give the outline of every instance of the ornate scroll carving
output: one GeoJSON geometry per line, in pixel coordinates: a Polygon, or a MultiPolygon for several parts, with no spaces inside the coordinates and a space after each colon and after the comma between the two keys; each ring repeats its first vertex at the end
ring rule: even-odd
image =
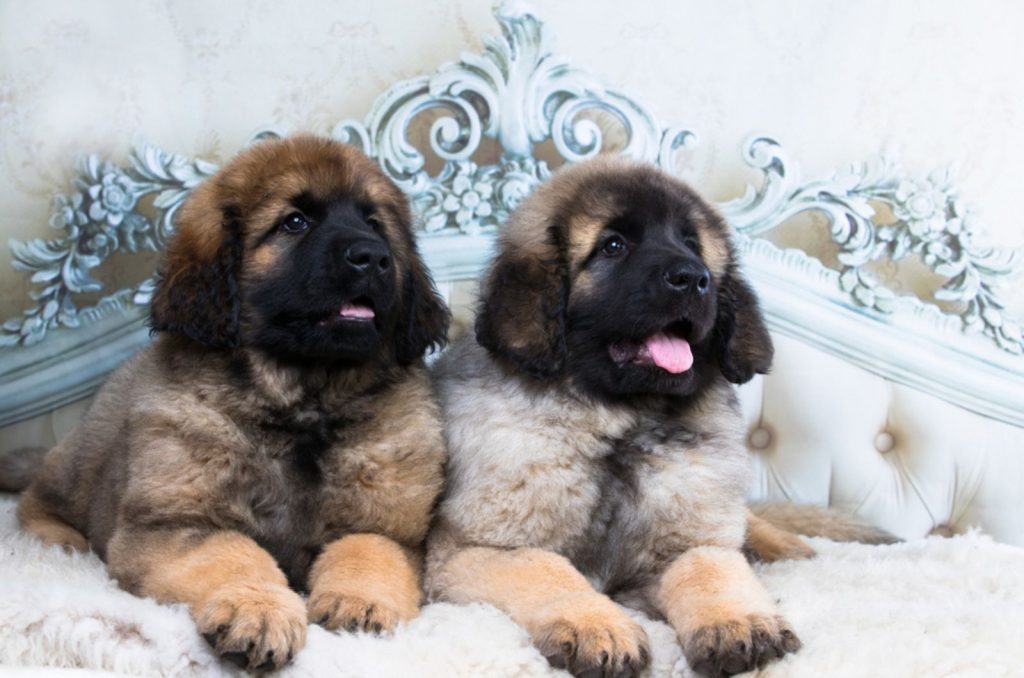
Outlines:
{"type": "Polygon", "coordinates": [[[938,170],[923,179],[909,177],[895,160],[879,156],[852,166],[828,179],[802,182],[796,165],[775,140],[760,135],[747,141],[744,156],[747,163],[763,172],[764,180],[759,190],[749,186],[745,195],[721,206],[724,214],[740,232],[750,237],[766,232],[796,214],[807,211],[823,212],[829,222],[831,239],[839,246],[840,275],[837,284],[859,305],[889,315],[896,310],[896,294],[880,282],[865,265],[882,260],[896,261],[915,253],[929,269],[948,280],[933,292],[936,299],[963,303],[963,310],[957,314],[966,333],[981,333],[1012,354],[1022,354],[1021,325],[1005,314],[1000,288],[1021,274],[1024,253],[1022,249],[996,249],[982,245],[973,211],[958,194],[952,170],[938,170]],[[876,223],[877,205],[886,205],[893,218],[887,223],[876,223]]]}
{"type": "MultiPolygon", "coordinates": [[[[518,202],[549,175],[550,167],[534,153],[537,145],[550,143],[561,160],[573,163],[609,149],[675,171],[678,153],[693,148],[696,136],[684,127],[662,126],[646,107],[554,52],[552,36],[530,7],[520,0],[508,0],[495,12],[502,35],[485,38],[481,54],[465,54],[431,74],[397,83],[379,96],[366,119],[340,121],[331,132],[336,138],[362,147],[409,194],[420,223],[422,247],[434,269],[470,274],[484,264],[494,234],[518,202]],[[501,151],[497,162],[481,161],[484,140],[493,140],[501,151]],[[429,122],[427,149],[414,144],[413,126],[429,122]]],[[[950,327],[987,338],[1009,358],[1022,352],[1021,326],[1005,313],[1001,285],[1021,272],[1024,250],[985,248],[970,209],[963,202],[948,171],[912,179],[892,160],[877,157],[823,180],[802,181],[796,165],[774,139],[758,135],[744,145],[745,161],[762,172],[762,182],[720,208],[747,242],[748,257],[791,262],[793,272],[816,260],[799,252],[783,252],[757,237],[797,213],[814,210],[826,216],[831,237],[838,245],[840,269],[836,275],[814,275],[807,283],[823,297],[839,294],[880,321],[908,316],[938,318],[932,330],[951,346],[950,327]],[[914,255],[945,279],[933,296],[959,305],[946,313],[916,297],[898,296],[872,276],[870,263],[914,255]],[[878,206],[891,213],[891,219],[879,220],[878,206]]],[[[160,250],[173,228],[173,216],[191,189],[216,169],[212,164],[146,146],[136,149],[123,167],[90,155],[80,160],[71,188],[55,198],[51,221],[56,237],[10,243],[14,266],[28,275],[34,287],[28,309],[2,324],[0,343],[7,351],[41,342],[52,329],[77,327],[119,314],[138,324],[141,308],[149,301],[153,280],[109,293],[92,305],[82,305],[82,295],[104,292],[92,271],[111,258],[143,250],[160,250]]],[[[269,128],[255,135],[254,140],[279,133],[269,128]]],[[[58,352],[76,344],[65,335],[58,352]]]]}

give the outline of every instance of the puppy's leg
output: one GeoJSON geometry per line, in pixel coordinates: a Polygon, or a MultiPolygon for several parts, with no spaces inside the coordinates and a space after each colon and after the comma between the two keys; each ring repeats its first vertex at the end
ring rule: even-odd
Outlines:
{"type": "Polygon", "coordinates": [[[655,602],[677,632],[690,666],[699,673],[711,676],[729,675],[750,670],[798,649],[802,644],[786,621],[779,615],[773,603],[740,552],[718,547],[702,546],[685,552],[668,567],[656,588],[655,602]]]}
{"type": "Polygon", "coordinates": [[[272,556],[243,534],[231,531],[204,532],[182,529],[170,531],[120,530],[113,535],[107,552],[109,569],[125,589],[166,602],[179,602],[187,604],[201,634],[226,659],[249,669],[270,669],[282,666],[304,645],[306,636],[305,606],[301,598],[288,587],[286,577],[276,564],[272,556]]]}
{"type": "Polygon", "coordinates": [[[434,578],[432,588],[439,598],[453,602],[466,603],[477,601],[490,603],[506,612],[529,632],[535,644],[553,666],[566,669],[578,676],[592,673],[619,678],[638,675],[648,663],[649,653],[646,632],[606,596],[597,592],[567,559],[554,553],[538,549],[517,549],[509,551],[478,547],[459,551],[444,564],[434,578]]]}
{"type": "Polygon", "coordinates": [[[744,546],[744,552],[753,560],[768,562],[793,559],[806,559],[815,556],[815,551],[795,534],[776,527],[767,521],[748,511],[746,539],[744,546]]]}
{"type": "Polygon", "coordinates": [[[20,525],[24,530],[33,534],[47,544],[61,546],[67,551],[76,551],[85,552],[89,550],[88,542],[81,533],[56,515],[39,496],[37,487],[33,485],[28,488],[19,500],[17,514],[20,525]]]}
{"type": "Polygon", "coordinates": [[[377,632],[390,631],[400,622],[411,620],[418,614],[421,598],[417,560],[392,539],[376,534],[351,534],[329,544],[313,564],[309,578],[308,620],[330,629],[364,630],[377,632]]]}

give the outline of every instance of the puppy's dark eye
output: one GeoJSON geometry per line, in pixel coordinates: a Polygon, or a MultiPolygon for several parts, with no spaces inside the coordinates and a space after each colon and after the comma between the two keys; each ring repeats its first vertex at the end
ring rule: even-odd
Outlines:
{"type": "Polygon", "coordinates": [[[683,238],[683,243],[687,248],[696,253],[699,248],[699,242],[697,238],[693,236],[688,236],[683,238]]]}
{"type": "Polygon", "coordinates": [[[625,253],[627,248],[625,241],[619,236],[615,235],[607,239],[602,246],[601,252],[606,256],[615,257],[625,253]]]}
{"type": "Polygon", "coordinates": [[[296,212],[287,216],[280,224],[280,229],[286,233],[291,234],[299,234],[309,230],[310,223],[305,216],[300,213],[296,212]]]}
{"type": "Polygon", "coordinates": [[[374,213],[370,213],[365,216],[365,221],[373,228],[378,231],[383,228],[383,223],[381,219],[374,213]]]}

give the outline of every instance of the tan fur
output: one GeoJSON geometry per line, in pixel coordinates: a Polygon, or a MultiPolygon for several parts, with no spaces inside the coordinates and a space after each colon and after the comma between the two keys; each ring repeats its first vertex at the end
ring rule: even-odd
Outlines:
{"type": "Polygon", "coordinates": [[[646,663],[649,652],[648,641],[642,628],[606,597],[595,590],[567,559],[550,551],[527,548],[506,551],[490,548],[467,548],[448,560],[436,574],[435,584],[452,602],[486,601],[505,611],[528,631],[538,649],[556,666],[579,668],[604,666],[610,672],[642,667],[646,663]]]}
{"type": "Polygon", "coordinates": [[[34,534],[47,545],[59,546],[68,551],[88,552],[88,543],[83,535],[60,518],[40,500],[35,491],[29,489],[22,497],[19,503],[17,513],[19,521],[24,529],[34,534]]]}
{"type": "Polygon", "coordinates": [[[625,619],[612,600],[667,618],[675,624],[691,662],[707,671],[746,670],[798,645],[740,553],[745,542],[776,557],[803,555],[797,539],[753,518],[749,533],[745,501],[751,470],[733,385],[767,369],[773,351],[753,294],[737,274],[737,262],[725,222],[686,186],[646,165],[604,157],[562,170],[516,208],[501,238],[497,255],[483,283],[476,335],[457,342],[437,363],[433,374],[444,413],[449,451],[446,494],[428,542],[427,589],[432,598],[457,602],[486,601],[503,609],[528,629],[535,642],[554,664],[582,676],[592,670],[618,677],[633,675],[646,665],[644,633],[625,619]],[[586,265],[616,218],[628,219],[635,204],[615,187],[629,184],[677,196],[670,213],[697,231],[703,258],[723,305],[732,313],[721,368],[680,406],[673,408],[654,396],[604,399],[587,394],[567,371],[565,333],[572,311],[603,293],[586,265]]]}
{"type": "Polygon", "coordinates": [[[182,602],[188,605],[201,634],[207,635],[219,653],[243,653],[251,666],[258,666],[264,662],[283,663],[304,646],[306,634],[306,604],[288,586],[286,578],[271,556],[251,539],[237,532],[221,531],[205,537],[184,533],[162,536],[117,533],[111,541],[108,552],[111,574],[136,593],[165,602],[182,602]]]}
{"type": "Polygon", "coordinates": [[[766,562],[774,562],[780,560],[803,559],[811,558],[815,555],[815,551],[795,534],[779,528],[748,511],[745,550],[754,559],[766,562]]]}
{"type": "Polygon", "coordinates": [[[592,249],[608,221],[614,217],[616,212],[615,206],[609,204],[594,208],[591,212],[584,216],[577,215],[569,219],[569,230],[571,237],[567,250],[572,274],[579,275],[578,266],[592,249]]]}
{"type": "Polygon", "coordinates": [[[353,534],[342,538],[327,546],[314,563],[309,577],[310,598],[308,609],[309,620],[331,629],[341,628],[373,631],[392,630],[397,623],[411,620],[418,612],[421,600],[418,568],[413,557],[394,541],[377,534],[353,534]]]}
{"type": "Polygon", "coordinates": [[[767,593],[757,581],[742,555],[733,550],[702,546],[689,550],[678,558],[666,569],[657,586],[656,600],[666,617],[683,637],[700,626],[726,624],[750,614],[768,614],[775,610],[767,593]]]}
{"type": "Polygon", "coordinates": [[[900,541],[897,537],[854,516],[827,507],[782,503],[764,503],[751,506],[752,517],[756,517],[781,531],[809,536],[824,537],[838,541],[849,541],[870,544],[890,544],[900,541]]]}
{"type": "Polygon", "coordinates": [[[683,554],[665,571],[656,589],[655,598],[660,609],[676,630],[692,667],[699,672],[712,672],[717,663],[728,673],[745,670],[758,648],[780,637],[787,652],[796,651],[800,645],[796,635],[776,610],[766,591],[756,579],[742,555],[735,551],[711,547],[698,547],[683,554]],[[726,655],[724,662],[715,658],[726,655]]]}
{"type": "MultiPolygon", "coordinates": [[[[354,590],[356,571],[366,573],[358,588],[366,609],[374,608],[382,630],[415,615],[419,600],[415,563],[442,483],[443,444],[439,413],[419,355],[411,365],[398,364],[388,340],[365,364],[341,367],[286,364],[258,349],[226,343],[212,348],[179,334],[180,326],[203,319],[215,333],[231,329],[234,301],[219,302],[207,287],[225,284],[227,266],[236,267],[241,331],[256,321],[245,312],[246,287],[293,260],[282,255],[292,241],[258,244],[297,191],[374,202],[398,277],[408,272],[421,297],[433,293],[425,267],[414,251],[407,201],[376,164],[351,147],[311,136],[257,143],[197,189],[182,207],[152,309],[155,327],[166,330],[109,378],[80,424],[49,453],[18,507],[21,525],[47,542],[97,551],[124,589],[164,601],[188,603],[199,628],[222,655],[255,669],[282,666],[304,641],[308,610],[291,587],[304,589],[313,560],[323,548],[313,600],[354,590]],[[295,447],[297,437],[330,426],[331,436],[318,438],[314,472],[295,447]]],[[[396,284],[397,304],[407,288],[396,284]]]]}
{"type": "Polygon", "coordinates": [[[705,264],[714,276],[723,276],[731,261],[732,256],[726,243],[711,230],[705,228],[698,230],[700,242],[703,253],[702,258],[705,264]]]}
{"type": "MultiPolygon", "coordinates": [[[[119,561],[133,558],[146,569],[145,577],[139,580],[138,592],[165,602],[183,602],[194,608],[202,608],[210,592],[224,585],[249,580],[260,583],[288,587],[286,578],[271,556],[251,539],[237,532],[221,531],[204,538],[183,534],[176,539],[118,537],[111,541],[109,551],[119,561]]],[[[120,569],[112,567],[110,572],[117,577],[120,569]]]]}

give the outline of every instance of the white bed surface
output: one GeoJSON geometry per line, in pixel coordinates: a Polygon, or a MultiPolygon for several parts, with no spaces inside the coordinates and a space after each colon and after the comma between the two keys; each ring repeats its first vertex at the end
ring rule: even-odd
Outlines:
{"type": "MultiPolygon", "coordinates": [[[[804,641],[803,651],[760,672],[761,676],[1024,676],[1024,549],[993,542],[990,538],[974,533],[947,539],[936,537],[880,547],[812,540],[820,555],[812,561],[779,563],[759,568],[760,575],[804,641]]],[[[0,494],[0,663],[6,667],[45,666],[103,670],[134,674],[229,675],[237,672],[215,660],[182,606],[164,606],[120,591],[94,555],[69,555],[58,549],[44,547],[16,530],[13,496],[0,494]]],[[[313,625],[305,648],[283,676],[566,676],[548,668],[523,631],[492,607],[435,604],[391,638],[329,633],[313,625]]],[[[652,676],[690,676],[671,629],[665,624],[643,620],[652,642],[652,676]]]]}

